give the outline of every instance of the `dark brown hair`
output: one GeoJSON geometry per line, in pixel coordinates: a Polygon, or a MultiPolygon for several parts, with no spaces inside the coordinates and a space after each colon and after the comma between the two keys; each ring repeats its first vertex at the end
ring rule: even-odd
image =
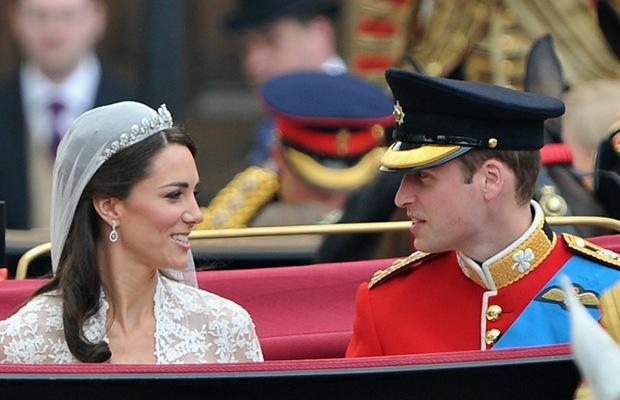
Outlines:
{"type": "Polygon", "coordinates": [[[58,267],[54,278],[35,293],[33,297],[57,289],[62,298],[64,335],[69,349],[76,358],[83,362],[104,362],[110,359],[111,355],[109,347],[105,342],[93,343],[85,338],[83,328],[86,321],[97,313],[101,306],[100,297],[102,283],[98,268],[96,254],[97,245],[102,238],[102,222],[93,205],[93,199],[99,197],[114,197],[126,200],[135,184],[148,176],[153,158],[170,143],[174,143],[186,146],[195,158],[196,148],[190,137],[178,128],[170,128],[149,137],[115,154],[106,161],[93,176],[84,190],[78,203],[66,241],[62,250],[58,267]]]}
{"type": "Polygon", "coordinates": [[[473,176],[487,159],[496,159],[505,164],[515,173],[516,179],[515,195],[518,204],[522,205],[528,203],[532,198],[535,188],[536,179],[540,170],[540,151],[522,151],[500,150],[486,149],[474,149],[466,153],[462,156],[458,158],[461,162],[465,183],[471,183],[473,176]]]}

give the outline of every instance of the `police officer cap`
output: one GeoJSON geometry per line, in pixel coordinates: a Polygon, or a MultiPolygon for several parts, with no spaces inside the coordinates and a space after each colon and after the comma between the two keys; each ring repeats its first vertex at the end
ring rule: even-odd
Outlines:
{"type": "Polygon", "coordinates": [[[384,144],[384,131],[392,127],[394,121],[392,99],[380,88],[366,81],[348,74],[333,75],[316,71],[305,71],[281,75],[266,82],[261,89],[264,102],[269,112],[274,116],[276,133],[281,143],[286,160],[303,179],[317,186],[332,189],[351,189],[365,183],[377,173],[380,155],[384,152],[379,147],[384,144]]]}
{"type": "Polygon", "coordinates": [[[247,29],[256,29],[268,24],[280,18],[288,16],[310,17],[316,15],[336,13],[338,9],[340,1],[336,0],[240,0],[236,9],[231,12],[226,21],[228,28],[232,30],[247,29]]]}
{"type": "Polygon", "coordinates": [[[564,113],[564,104],[555,98],[513,90],[489,84],[434,77],[398,69],[388,69],[385,75],[395,99],[394,113],[396,120],[393,136],[394,142],[381,159],[382,170],[423,169],[439,165],[455,158],[472,149],[535,150],[543,146],[544,121],[549,118],[558,117],[564,113]]]}

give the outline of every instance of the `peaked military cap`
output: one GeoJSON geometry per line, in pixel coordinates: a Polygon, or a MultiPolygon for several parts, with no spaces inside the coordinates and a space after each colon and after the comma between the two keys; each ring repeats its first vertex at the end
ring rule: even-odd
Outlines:
{"type": "Polygon", "coordinates": [[[226,22],[228,28],[232,30],[247,29],[256,29],[268,24],[282,17],[291,16],[307,17],[317,15],[335,13],[339,8],[339,0],[240,0],[237,7],[228,17],[226,22]]]}
{"type": "Polygon", "coordinates": [[[348,74],[331,75],[323,72],[306,71],[281,75],[266,82],[262,88],[263,100],[269,112],[274,116],[276,133],[281,143],[286,160],[300,177],[316,186],[331,189],[351,189],[367,182],[377,173],[384,140],[384,131],[394,124],[392,99],[380,88],[366,81],[348,74]]]}
{"type": "Polygon", "coordinates": [[[544,121],[549,118],[558,117],[564,113],[564,104],[559,100],[545,96],[513,90],[489,84],[433,77],[418,73],[395,69],[387,69],[385,76],[395,98],[394,113],[396,120],[393,136],[394,142],[381,159],[382,170],[423,169],[439,165],[455,158],[472,149],[536,150],[543,146],[544,121]]]}

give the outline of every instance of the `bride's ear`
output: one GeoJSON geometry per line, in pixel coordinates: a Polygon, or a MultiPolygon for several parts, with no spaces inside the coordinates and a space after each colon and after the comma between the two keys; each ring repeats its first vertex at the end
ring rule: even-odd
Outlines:
{"type": "Polygon", "coordinates": [[[115,220],[118,222],[119,218],[118,208],[118,204],[119,200],[113,197],[106,197],[104,198],[94,198],[92,201],[94,208],[98,214],[107,224],[112,225],[112,221],[115,220]]]}

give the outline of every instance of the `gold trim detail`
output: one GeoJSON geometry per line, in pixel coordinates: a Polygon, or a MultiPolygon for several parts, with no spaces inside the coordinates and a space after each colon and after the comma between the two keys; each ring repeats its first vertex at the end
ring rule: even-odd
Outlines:
{"type": "Polygon", "coordinates": [[[385,269],[376,271],[368,284],[368,288],[371,289],[379,283],[385,280],[389,277],[394,275],[398,271],[414,262],[422,259],[431,254],[417,251],[408,256],[408,257],[395,260],[391,266],[385,269]]]}
{"type": "Polygon", "coordinates": [[[378,173],[379,159],[384,152],[384,148],[375,148],[362,157],[356,164],[348,168],[339,169],[326,167],[317,162],[311,157],[288,146],[284,151],[285,157],[298,175],[309,183],[322,188],[338,190],[351,190],[359,187],[368,182],[378,173]]]}
{"type": "MultiPolygon", "coordinates": [[[[555,233],[550,241],[543,229],[544,218],[541,218],[539,224],[532,234],[508,254],[487,267],[498,290],[519,280],[528,274],[540,265],[552,251],[557,241],[555,233]]],[[[469,278],[481,287],[486,287],[481,277],[464,263],[464,268],[467,270],[469,278]]]]}
{"type": "Polygon", "coordinates": [[[563,237],[568,247],[576,252],[585,256],[588,258],[601,262],[609,266],[620,268],[620,256],[619,254],[590,242],[580,237],[564,232],[563,237]]]}
{"type": "Polygon", "coordinates": [[[246,226],[261,208],[273,198],[279,188],[278,176],[275,172],[268,169],[256,166],[251,166],[235,176],[211,201],[207,207],[201,209],[203,216],[203,221],[199,224],[194,226],[194,230],[202,230],[224,228],[242,228],[246,226]]]}
{"type": "Polygon", "coordinates": [[[336,136],[337,150],[338,154],[342,156],[346,156],[349,152],[349,145],[351,137],[351,134],[349,130],[345,128],[339,130],[336,136]]]}
{"type": "Polygon", "coordinates": [[[407,150],[398,150],[399,141],[391,145],[382,157],[380,162],[383,167],[391,169],[401,169],[417,167],[426,165],[442,159],[459,150],[462,146],[448,145],[425,145],[418,148],[407,150]]]}
{"type": "MultiPolygon", "coordinates": [[[[560,288],[556,287],[552,287],[545,290],[539,297],[549,302],[562,304],[563,306],[567,306],[567,296],[565,291],[560,288]]],[[[573,285],[573,290],[578,299],[581,304],[585,306],[596,307],[599,305],[599,299],[595,293],[591,291],[583,291],[580,287],[573,285]]]]}

